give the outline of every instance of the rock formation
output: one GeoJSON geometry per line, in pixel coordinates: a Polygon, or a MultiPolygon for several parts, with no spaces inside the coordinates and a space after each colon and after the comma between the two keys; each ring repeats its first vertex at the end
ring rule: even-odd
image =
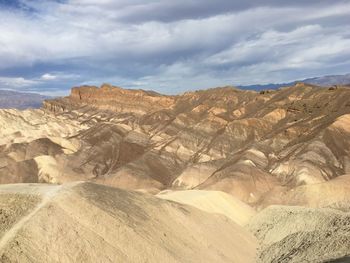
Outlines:
{"type": "MultiPolygon", "coordinates": [[[[105,84],[99,88],[87,86],[73,88],[69,97],[45,101],[43,110],[21,112],[0,110],[0,121],[7,128],[2,130],[2,149],[0,159],[1,167],[5,173],[1,174],[0,182],[48,182],[61,183],[79,180],[87,180],[112,186],[156,193],[166,189],[181,190],[195,189],[200,190],[220,190],[232,195],[240,200],[260,209],[272,204],[298,203],[292,194],[317,184],[330,182],[350,172],[350,101],[350,90],[347,86],[334,89],[323,88],[298,82],[297,85],[263,93],[226,87],[190,92],[175,96],[160,95],[154,92],[138,90],[127,90],[105,84]],[[278,199],[279,194],[287,199],[278,199]]],[[[301,203],[308,203],[307,196],[301,203]]]]}
{"type": "Polygon", "coordinates": [[[258,259],[262,262],[322,262],[332,260],[341,262],[349,257],[347,230],[350,195],[350,87],[324,88],[299,82],[293,86],[262,92],[258,92],[226,87],[190,92],[175,96],[168,96],[148,91],[124,89],[105,84],[99,88],[87,86],[73,88],[70,96],[46,101],[41,110],[0,110],[0,183],[40,183],[63,184],[63,186],[37,185],[5,185],[0,188],[2,219],[0,246],[3,261],[55,261],[62,254],[65,262],[75,261],[78,256],[88,261],[141,261],[144,256],[154,262],[164,258],[169,262],[254,262],[256,240],[246,229],[248,225],[259,241],[258,259]],[[144,193],[156,194],[154,198],[144,193]],[[142,194],[124,190],[136,190],[142,194]],[[99,226],[94,223],[98,216],[99,226]]]}

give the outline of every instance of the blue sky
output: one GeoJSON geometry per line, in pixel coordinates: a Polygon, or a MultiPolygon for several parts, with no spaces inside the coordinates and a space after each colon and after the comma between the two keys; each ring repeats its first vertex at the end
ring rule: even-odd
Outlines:
{"type": "Polygon", "coordinates": [[[264,84],[274,82],[284,82],[316,76],[348,73],[350,68],[350,1],[327,0],[307,1],[254,0],[248,1],[226,0],[64,0],[59,1],[17,0],[0,0],[0,89],[38,92],[46,94],[61,95],[67,94],[72,86],[87,84],[99,85],[106,82],[128,88],[152,89],[163,93],[174,94],[189,90],[228,85],[264,84]]]}

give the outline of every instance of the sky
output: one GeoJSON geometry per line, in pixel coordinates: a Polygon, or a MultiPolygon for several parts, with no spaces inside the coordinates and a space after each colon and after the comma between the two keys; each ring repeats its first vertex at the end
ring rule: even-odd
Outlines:
{"type": "Polygon", "coordinates": [[[6,89],[54,95],[67,95],[71,87],[85,84],[94,85],[109,83],[122,87],[152,90],[167,94],[175,94],[190,90],[229,85],[246,85],[289,82],[295,80],[318,76],[350,73],[350,1],[328,0],[296,0],[292,1],[272,0],[252,0],[246,1],[226,0],[26,0],[0,0],[0,89],[6,89]]]}

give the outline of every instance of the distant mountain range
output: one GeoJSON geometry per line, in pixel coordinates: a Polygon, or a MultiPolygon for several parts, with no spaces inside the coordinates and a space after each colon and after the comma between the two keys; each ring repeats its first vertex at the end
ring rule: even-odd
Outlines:
{"type": "Polygon", "coordinates": [[[0,108],[6,109],[9,108],[23,109],[32,108],[40,108],[43,102],[43,100],[48,99],[53,97],[51,97],[33,93],[25,93],[12,91],[4,90],[0,90],[0,108]]]}
{"type": "Polygon", "coordinates": [[[285,86],[291,86],[298,82],[302,82],[315,85],[324,86],[342,85],[346,85],[350,84],[350,73],[343,75],[333,75],[318,77],[305,79],[301,80],[297,80],[292,82],[284,83],[274,83],[259,85],[261,84],[254,85],[250,85],[238,86],[238,87],[246,89],[262,90],[263,89],[274,89],[285,86]]]}
{"type": "MultiPolygon", "coordinates": [[[[0,90],[0,108],[6,109],[7,108],[25,109],[30,108],[41,108],[42,104],[45,99],[52,99],[52,97],[46,96],[40,94],[32,93],[26,93],[4,90],[0,90]]],[[[258,90],[271,89],[276,89],[280,87],[287,86],[293,86],[295,83],[300,82],[322,86],[345,85],[350,84],[350,73],[343,75],[332,75],[320,77],[310,78],[302,80],[299,80],[287,83],[274,83],[259,85],[252,85],[238,86],[239,88],[246,89],[258,90]]]]}

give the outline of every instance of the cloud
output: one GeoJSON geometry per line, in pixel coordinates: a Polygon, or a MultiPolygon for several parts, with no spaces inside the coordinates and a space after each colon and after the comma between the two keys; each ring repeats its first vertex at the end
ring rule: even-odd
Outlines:
{"type": "Polygon", "coordinates": [[[52,80],[56,80],[57,78],[58,77],[49,73],[45,73],[47,74],[43,74],[41,77],[42,80],[47,81],[52,80]]]}
{"type": "Polygon", "coordinates": [[[12,77],[0,76],[0,89],[15,90],[20,91],[35,92],[48,95],[50,94],[59,95],[64,95],[67,93],[67,89],[62,89],[61,82],[66,83],[72,82],[70,84],[76,83],[80,80],[80,76],[75,74],[64,74],[61,72],[56,72],[54,73],[46,73],[39,77],[27,78],[22,76],[18,77],[12,77]],[[48,83],[50,85],[50,89],[48,91],[47,87],[48,83]]]}
{"type": "Polygon", "coordinates": [[[0,86],[6,89],[11,88],[22,88],[32,86],[37,84],[38,82],[34,80],[26,79],[22,77],[1,77],[0,75],[0,86]]]}
{"type": "Polygon", "coordinates": [[[69,89],[70,85],[111,81],[121,81],[117,85],[142,88],[155,88],[170,93],[212,85],[238,84],[261,81],[274,82],[309,74],[342,73],[349,64],[349,51],[350,27],[347,22],[350,9],[350,3],[336,0],[331,4],[327,1],[284,1],[270,0],[266,1],[208,0],[181,0],[177,1],[143,0],[82,0],[48,1],[20,0],[18,8],[0,9],[0,75],[9,75],[34,81],[40,88],[69,89]]]}
{"type": "Polygon", "coordinates": [[[140,23],[150,21],[170,22],[188,19],[202,19],[222,14],[235,13],[260,7],[276,7],[281,8],[286,7],[308,7],[314,5],[323,6],[330,3],[325,0],[312,0],[306,1],[298,0],[291,2],[276,0],[268,0],[264,1],[256,0],[247,1],[235,0],[183,0],[172,1],[152,0],[104,0],[100,1],[90,0],[73,0],[61,6],[63,10],[80,14],[86,14],[92,12],[104,15],[119,21],[134,23],[140,23]]]}
{"type": "Polygon", "coordinates": [[[39,80],[44,81],[57,81],[64,80],[75,79],[75,80],[80,78],[80,75],[76,74],[65,73],[59,72],[54,72],[52,73],[46,73],[42,75],[39,79],[39,80]]]}

